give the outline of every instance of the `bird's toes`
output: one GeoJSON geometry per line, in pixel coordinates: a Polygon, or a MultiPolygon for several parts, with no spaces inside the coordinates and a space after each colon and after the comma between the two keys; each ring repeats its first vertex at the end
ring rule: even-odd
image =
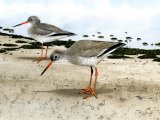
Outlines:
{"type": "Polygon", "coordinates": [[[94,91],[90,88],[86,88],[88,89],[81,89],[81,93],[86,94],[90,94],[94,91]]]}
{"type": "Polygon", "coordinates": [[[90,92],[90,95],[86,95],[83,99],[86,99],[90,97],[95,96],[95,98],[97,98],[98,100],[98,98],[95,92],[93,90],[91,94],[90,92]]]}

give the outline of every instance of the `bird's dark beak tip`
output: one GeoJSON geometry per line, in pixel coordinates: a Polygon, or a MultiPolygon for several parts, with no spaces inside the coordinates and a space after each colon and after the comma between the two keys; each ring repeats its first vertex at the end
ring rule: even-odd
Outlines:
{"type": "Polygon", "coordinates": [[[19,25],[12,26],[15,27],[20,26],[22,24],[17,24],[19,25]]]}
{"type": "Polygon", "coordinates": [[[43,74],[42,72],[40,76],[44,75],[43,74]]]}
{"type": "Polygon", "coordinates": [[[41,74],[41,77],[51,65],[53,61],[51,61],[44,70],[41,74]]]}
{"type": "Polygon", "coordinates": [[[16,27],[24,24],[26,24],[30,21],[27,21],[23,22],[12,27],[16,27]]]}
{"type": "Polygon", "coordinates": [[[42,76],[46,70],[46,68],[41,74],[40,76],[42,76]]]}

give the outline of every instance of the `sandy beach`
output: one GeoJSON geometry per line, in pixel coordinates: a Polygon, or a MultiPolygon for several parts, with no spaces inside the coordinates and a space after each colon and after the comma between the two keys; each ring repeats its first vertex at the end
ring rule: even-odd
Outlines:
{"type": "MultiPolygon", "coordinates": [[[[83,99],[84,95],[79,93],[80,89],[85,87],[88,85],[90,74],[90,68],[78,66],[66,63],[62,64],[56,63],[42,76],[39,76],[50,60],[43,61],[38,64],[34,61],[40,54],[40,49],[18,49],[18,50],[5,53],[0,53],[0,120],[160,120],[160,63],[154,62],[150,59],[146,59],[142,60],[137,58],[137,56],[131,56],[131,59],[104,59],[99,65],[99,74],[97,86],[97,92],[98,100],[94,97],[83,99]]],[[[6,36],[0,36],[0,43],[15,43],[16,39],[10,38],[6,36]]],[[[51,53],[54,47],[50,47],[49,52],[51,53]]],[[[22,43],[18,43],[19,47],[22,43]]],[[[5,46],[0,46],[2,48],[5,46]]],[[[26,41],[25,39],[21,39],[26,41]]]]}

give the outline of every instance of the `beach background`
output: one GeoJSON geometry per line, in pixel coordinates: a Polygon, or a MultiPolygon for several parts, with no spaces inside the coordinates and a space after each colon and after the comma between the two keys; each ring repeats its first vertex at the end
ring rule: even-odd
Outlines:
{"type": "Polygon", "coordinates": [[[160,11],[158,0],[151,1],[147,0],[137,1],[139,0],[132,0],[129,2],[126,0],[116,1],[118,0],[103,0],[100,2],[96,0],[83,0],[79,1],[73,0],[61,0],[63,1],[53,0],[40,1],[34,0],[18,0],[15,2],[7,0],[0,0],[0,58],[0,120],[85,120],[160,120],[160,67],[159,32],[159,25],[158,23],[160,11]],[[90,67],[78,66],[67,63],[54,63],[52,67],[42,76],[40,76],[49,61],[49,55],[55,48],[60,47],[65,50],[76,41],[82,39],[97,40],[118,42],[122,42],[126,43],[125,48],[119,49],[109,57],[104,59],[98,66],[99,71],[99,75],[97,83],[97,92],[98,100],[94,97],[83,99],[84,95],[79,93],[81,88],[87,87],[90,75],[90,67]],[[69,31],[77,33],[77,36],[64,39],[49,44],[49,50],[48,59],[37,64],[35,60],[40,56],[41,48],[41,44],[37,42],[28,36],[27,31],[28,25],[13,29],[12,26],[27,20],[30,15],[37,15],[44,22],[50,23],[69,31]]]}
{"type": "MultiPolygon", "coordinates": [[[[1,34],[0,39],[1,46],[0,61],[1,70],[0,68],[0,120],[71,120],[75,120],[73,119],[82,120],[129,120],[159,120],[160,112],[160,82],[159,78],[160,71],[159,62],[154,62],[153,59],[144,59],[136,58],[144,55],[124,55],[130,58],[111,59],[107,58],[102,61],[99,65],[99,75],[97,85],[97,92],[98,100],[94,97],[83,99],[84,95],[79,93],[81,88],[85,87],[88,85],[90,73],[90,68],[86,67],[78,66],[66,63],[55,63],[43,76],[39,76],[48,63],[50,59],[42,61],[38,64],[34,61],[40,54],[41,49],[29,49],[33,47],[23,48],[21,47],[25,45],[32,46],[35,41],[33,40],[22,38],[12,38],[12,36],[2,36],[1,34]]],[[[54,45],[49,47],[49,54],[57,47],[61,47],[63,49],[67,49],[63,46],[56,46],[54,45]]]]}

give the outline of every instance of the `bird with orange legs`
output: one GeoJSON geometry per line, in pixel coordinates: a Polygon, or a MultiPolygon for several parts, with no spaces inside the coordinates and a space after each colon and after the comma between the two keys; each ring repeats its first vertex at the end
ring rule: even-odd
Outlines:
{"type": "Polygon", "coordinates": [[[124,43],[109,42],[103,41],[84,40],[80,40],[72,45],[71,47],[66,50],[55,49],[50,56],[51,61],[50,62],[44,70],[41,75],[43,75],[46,70],[51,66],[53,62],[63,61],[64,60],[76,65],[85,66],[89,66],[91,69],[91,74],[89,83],[87,88],[81,89],[81,92],[87,95],[83,98],[85,99],[94,96],[97,98],[97,93],[96,89],[98,74],[98,69],[97,65],[106,57],[112,52],[118,48],[119,48],[125,45],[124,43]],[[95,70],[95,79],[92,88],[92,84],[93,78],[92,79],[93,73],[93,67],[95,70]]]}
{"type": "Polygon", "coordinates": [[[44,43],[48,43],[59,39],[75,35],[74,33],[63,30],[53,25],[45,23],[41,23],[40,19],[36,16],[30,16],[27,21],[26,21],[12,27],[15,27],[29,23],[31,24],[31,26],[28,30],[28,34],[34,39],[38,41],[42,44],[41,56],[39,58],[37,63],[39,63],[41,60],[46,59],[47,56],[48,46],[47,46],[44,58],[43,55],[43,45],[44,43]]]}

